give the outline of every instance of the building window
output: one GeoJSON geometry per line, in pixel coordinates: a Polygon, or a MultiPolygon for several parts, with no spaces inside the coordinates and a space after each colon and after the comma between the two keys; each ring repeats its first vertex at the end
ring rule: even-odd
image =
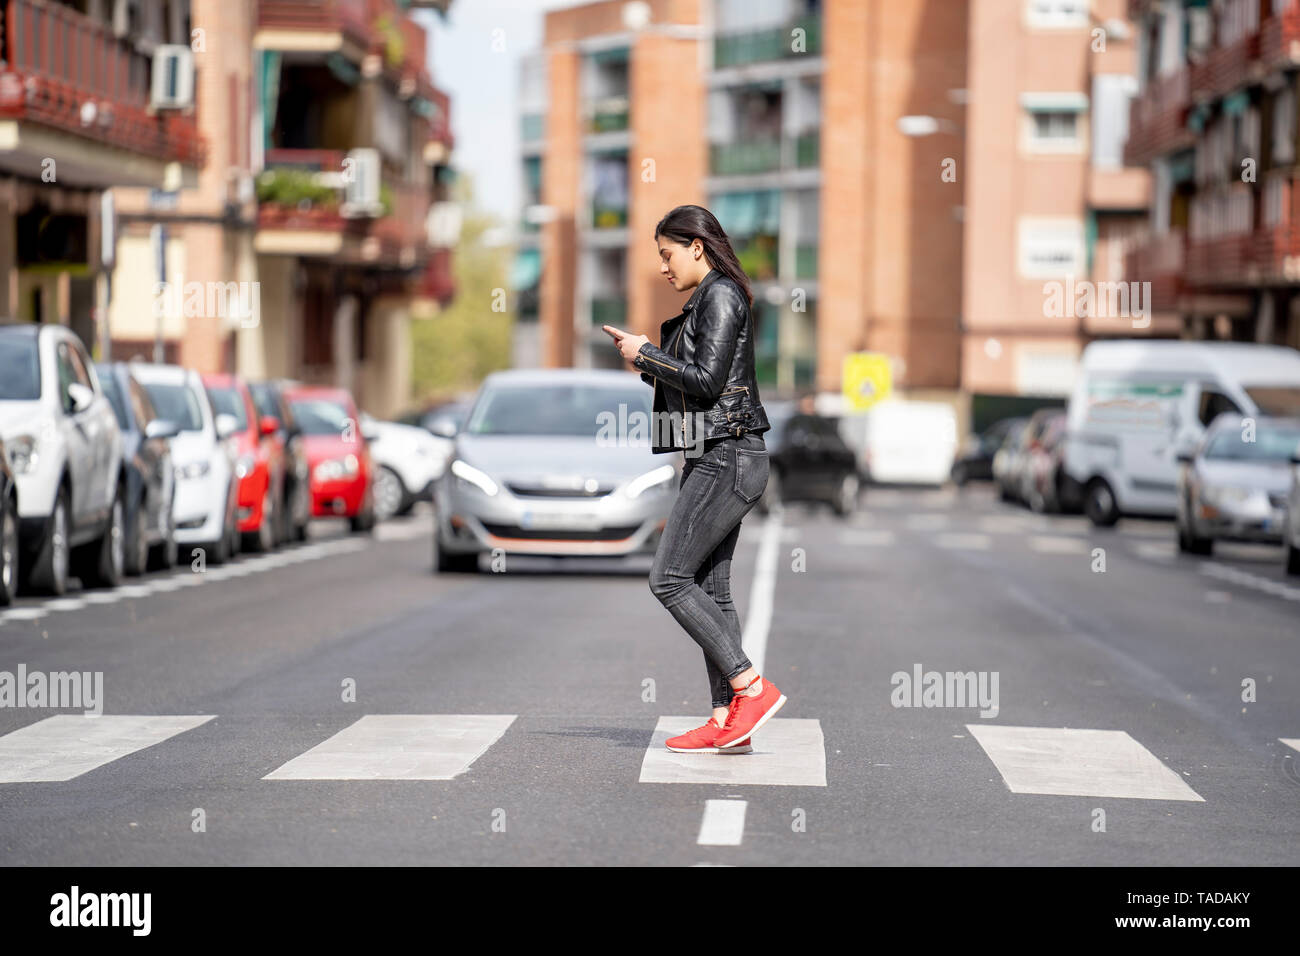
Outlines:
{"type": "Polygon", "coordinates": [[[1089,95],[1081,92],[1033,92],[1020,94],[1020,103],[1026,117],[1023,128],[1022,149],[1031,153],[1079,153],[1084,149],[1084,114],[1090,107],[1089,95]]]}
{"type": "Polygon", "coordinates": [[[1023,278],[1062,278],[1069,275],[1080,276],[1085,275],[1085,238],[1083,220],[1065,219],[1022,219],[1019,224],[1018,235],[1019,248],[1018,253],[1019,272],[1023,278]]]}
{"type": "Polygon", "coordinates": [[[1055,145],[1077,142],[1077,127],[1078,113],[1062,111],[1060,112],[1038,112],[1031,114],[1033,122],[1033,140],[1036,145],[1050,144],[1055,145]]]}
{"type": "Polygon", "coordinates": [[[1027,0],[1026,9],[1026,19],[1029,26],[1036,29],[1082,28],[1089,26],[1089,0],[1027,0]]]}
{"type": "Polygon", "coordinates": [[[1128,135],[1131,98],[1137,93],[1136,78],[1125,74],[1097,74],[1093,78],[1091,125],[1092,159],[1094,166],[1113,169],[1123,167],[1123,148],[1128,135]]]}

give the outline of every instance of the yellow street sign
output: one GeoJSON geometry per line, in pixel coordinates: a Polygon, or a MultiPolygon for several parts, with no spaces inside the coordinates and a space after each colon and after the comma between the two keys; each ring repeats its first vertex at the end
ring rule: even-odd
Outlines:
{"type": "Polygon", "coordinates": [[[864,411],[889,396],[892,390],[891,358],[886,354],[874,352],[855,352],[844,355],[842,375],[842,391],[850,409],[854,411],[864,411]]]}

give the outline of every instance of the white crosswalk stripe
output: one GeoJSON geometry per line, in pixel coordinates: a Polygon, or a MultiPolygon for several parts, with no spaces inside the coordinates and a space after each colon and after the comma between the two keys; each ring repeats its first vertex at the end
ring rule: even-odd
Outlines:
{"type": "Polygon", "coordinates": [[[1294,750],[1300,753],[1300,738],[1279,738],[1279,741],[1294,750]]]}
{"type": "Polygon", "coordinates": [[[194,716],[56,715],[0,737],[0,783],[67,781],[135,752],[151,746],[212,720],[213,716],[194,716]]]}
{"type": "Polygon", "coordinates": [[[366,715],[348,727],[265,776],[265,780],[450,780],[464,772],[496,742],[516,719],[515,715],[366,715]]]}
{"type": "Polygon", "coordinates": [[[840,544],[851,546],[873,548],[885,547],[894,544],[896,540],[895,532],[884,529],[849,529],[840,532],[838,538],[840,544]]]}
{"type": "Polygon", "coordinates": [[[1050,535],[1036,535],[1029,537],[1028,542],[1031,550],[1043,554],[1083,554],[1089,552],[1089,544],[1085,539],[1050,535]]]}
{"type": "Polygon", "coordinates": [[[1206,562],[1201,565],[1201,573],[1293,601],[1300,601],[1300,587],[1295,587],[1276,580],[1213,562],[1206,562]]]}
{"type": "Polygon", "coordinates": [[[990,548],[992,539],[989,535],[981,533],[973,533],[951,532],[938,535],[935,539],[936,546],[946,549],[957,550],[986,550],[990,548]]]}
{"type": "Polygon", "coordinates": [[[666,749],[664,741],[700,725],[700,717],[662,716],[659,720],[642,763],[640,783],[693,783],[737,785],[800,786],[826,787],[825,747],[820,722],[815,719],[771,719],[752,740],[752,754],[740,755],[674,753],[666,749]]]}
{"type": "Polygon", "coordinates": [[[709,846],[737,846],[742,843],[747,806],[748,802],[743,800],[711,799],[707,801],[696,845],[709,846]]]}
{"type": "Polygon", "coordinates": [[[1205,802],[1187,783],[1125,731],[967,724],[967,728],[984,749],[1012,793],[1085,796],[1205,802]]]}

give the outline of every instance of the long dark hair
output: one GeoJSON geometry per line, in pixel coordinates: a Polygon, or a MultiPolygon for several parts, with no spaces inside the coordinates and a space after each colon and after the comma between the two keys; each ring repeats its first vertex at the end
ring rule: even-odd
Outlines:
{"type": "Polygon", "coordinates": [[[654,237],[656,241],[662,236],[684,245],[688,245],[697,238],[701,241],[706,256],[711,265],[736,283],[745,295],[748,305],[752,307],[753,297],[747,275],[742,268],[727,236],[717,219],[709,210],[697,205],[679,205],[668,212],[656,225],[654,237]]]}

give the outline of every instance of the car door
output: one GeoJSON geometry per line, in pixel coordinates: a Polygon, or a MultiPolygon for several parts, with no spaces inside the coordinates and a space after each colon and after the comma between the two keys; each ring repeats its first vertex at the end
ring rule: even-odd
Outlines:
{"type": "Polygon", "coordinates": [[[95,483],[97,478],[93,437],[96,431],[91,408],[76,411],[69,387],[80,382],[68,341],[58,341],[56,347],[57,386],[59,391],[61,422],[66,452],[66,470],[71,479],[70,519],[74,528],[80,528],[94,515],[96,507],[95,483]]]}
{"type": "Polygon", "coordinates": [[[90,390],[94,397],[91,404],[83,413],[87,437],[90,447],[93,474],[91,511],[95,516],[105,517],[116,493],[116,481],[121,464],[121,448],[120,431],[111,404],[91,371],[92,362],[78,339],[68,342],[69,356],[78,382],[90,390]]]}
{"type": "Polygon", "coordinates": [[[128,374],[127,379],[127,401],[129,412],[135,420],[136,427],[142,436],[139,455],[143,470],[144,494],[146,505],[146,519],[151,530],[159,530],[161,517],[168,514],[171,497],[171,484],[174,479],[170,463],[167,439],[144,437],[150,423],[157,418],[157,413],[143,388],[128,374]]]}

